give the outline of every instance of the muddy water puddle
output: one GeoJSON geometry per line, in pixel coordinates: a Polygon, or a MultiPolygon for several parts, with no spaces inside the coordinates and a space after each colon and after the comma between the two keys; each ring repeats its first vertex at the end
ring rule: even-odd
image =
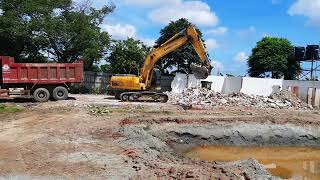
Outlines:
{"type": "Polygon", "coordinates": [[[298,147],[244,147],[222,146],[209,146],[207,147],[197,147],[187,151],[185,154],[188,157],[197,160],[227,162],[248,159],[253,158],[259,161],[259,163],[264,165],[265,167],[272,175],[287,179],[290,178],[295,178],[307,180],[320,180],[320,148],[298,147]]]}

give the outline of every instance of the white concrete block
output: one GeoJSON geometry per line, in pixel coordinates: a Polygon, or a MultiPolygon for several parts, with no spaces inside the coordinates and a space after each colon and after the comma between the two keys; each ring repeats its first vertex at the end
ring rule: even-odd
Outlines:
{"type": "Polygon", "coordinates": [[[201,81],[205,81],[212,82],[211,89],[212,90],[216,92],[222,93],[225,79],[225,77],[221,76],[210,76],[206,79],[201,81]]]}
{"type": "Polygon", "coordinates": [[[293,90],[291,91],[295,92],[295,90],[294,88],[299,88],[296,91],[297,93],[298,91],[299,96],[298,96],[302,101],[307,102],[308,102],[308,90],[311,86],[311,88],[316,88],[320,89],[320,82],[318,81],[308,81],[290,80],[284,80],[283,83],[283,88],[292,87],[293,90]]]}
{"type": "Polygon", "coordinates": [[[308,100],[307,102],[309,105],[313,105],[313,96],[314,88],[308,88],[308,100]]]}
{"type": "Polygon", "coordinates": [[[240,77],[226,77],[224,81],[224,83],[222,92],[223,94],[227,94],[236,93],[241,91],[242,83],[242,78],[240,77]]]}
{"type": "Polygon", "coordinates": [[[320,89],[316,89],[315,102],[315,107],[320,107],[320,89]]]}
{"type": "Polygon", "coordinates": [[[225,79],[225,77],[221,76],[208,76],[208,78],[202,80],[196,79],[194,75],[191,74],[187,76],[187,87],[184,86],[180,88],[175,88],[180,90],[178,90],[178,92],[182,92],[181,89],[184,88],[192,88],[201,87],[201,82],[203,81],[212,82],[212,85],[211,90],[222,93],[224,85],[225,79]]]}
{"type": "Polygon", "coordinates": [[[181,93],[183,90],[187,88],[188,84],[188,79],[186,74],[177,73],[174,79],[171,84],[172,92],[177,93],[181,93]]]}
{"type": "Polygon", "coordinates": [[[192,74],[189,74],[188,77],[188,88],[197,88],[201,87],[201,80],[194,78],[196,77],[192,74]]]}
{"type": "Polygon", "coordinates": [[[291,86],[290,85],[287,89],[287,91],[292,92],[293,90],[291,86]]]}
{"type": "Polygon", "coordinates": [[[274,92],[275,92],[279,91],[282,87],[283,81],[282,79],[275,79],[257,78],[252,78],[244,77],[242,83],[242,87],[241,92],[245,94],[252,95],[269,96],[274,92]]]}

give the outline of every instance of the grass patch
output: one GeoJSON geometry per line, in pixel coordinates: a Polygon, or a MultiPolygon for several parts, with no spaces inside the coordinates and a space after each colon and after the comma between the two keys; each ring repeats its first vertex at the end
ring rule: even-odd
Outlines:
{"type": "Polygon", "coordinates": [[[150,110],[152,111],[142,111],[143,113],[152,114],[166,114],[167,115],[172,114],[174,113],[169,111],[163,110],[157,110],[159,111],[155,110],[150,110]]]}
{"type": "Polygon", "coordinates": [[[102,116],[111,114],[116,113],[122,113],[126,114],[127,113],[129,114],[134,113],[151,114],[164,114],[166,115],[173,114],[173,112],[164,110],[149,110],[141,108],[137,107],[139,108],[131,109],[121,108],[103,107],[93,107],[89,109],[89,113],[92,115],[98,116],[102,116]]]}
{"type": "Polygon", "coordinates": [[[15,113],[23,111],[23,109],[19,107],[14,106],[10,106],[0,105],[0,113],[15,113]]]}
{"type": "Polygon", "coordinates": [[[95,115],[107,115],[113,113],[127,113],[130,111],[126,109],[117,108],[101,107],[94,107],[89,109],[90,114],[95,115]]]}

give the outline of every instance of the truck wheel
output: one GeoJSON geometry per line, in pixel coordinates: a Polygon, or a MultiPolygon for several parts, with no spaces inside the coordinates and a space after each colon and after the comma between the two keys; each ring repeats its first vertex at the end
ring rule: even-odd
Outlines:
{"type": "Polygon", "coordinates": [[[33,94],[33,97],[35,101],[40,102],[47,102],[49,100],[50,96],[50,94],[48,90],[44,88],[39,88],[35,90],[33,94]]]}
{"type": "Polygon", "coordinates": [[[68,91],[65,87],[61,86],[54,88],[52,95],[53,99],[57,101],[62,100],[66,100],[68,97],[68,91]]]}
{"type": "Polygon", "coordinates": [[[126,102],[129,100],[129,94],[125,93],[122,93],[120,96],[121,101],[126,102]]]}

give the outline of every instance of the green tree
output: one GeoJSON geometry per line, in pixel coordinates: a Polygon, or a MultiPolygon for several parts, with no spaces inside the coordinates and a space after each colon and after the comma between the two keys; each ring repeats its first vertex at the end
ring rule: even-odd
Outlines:
{"type": "Polygon", "coordinates": [[[110,55],[106,58],[107,63],[108,64],[101,67],[102,71],[117,74],[134,74],[138,75],[140,70],[143,66],[144,60],[148,53],[150,49],[140,41],[139,40],[135,40],[132,38],[127,38],[129,39],[119,41],[115,41],[114,45],[112,46],[110,55]]]}
{"type": "MultiPolygon", "coordinates": [[[[189,73],[191,73],[190,65],[195,62],[199,62],[200,60],[198,56],[191,43],[188,43],[188,44],[184,46],[179,48],[175,51],[170,53],[164,57],[160,59],[158,63],[157,62],[157,66],[164,74],[168,74],[167,69],[170,68],[176,67],[178,72],[189,73]]],[[[167,26],[162,29],[161,28],[160,35],[161,35],[157,41],[156,42],[157,46],[162,44],[168,40],[176,34],[187,28],[188,26],[193,25],[186,19],[182,18],[178,20],[170,22],[167,26]]],[[[198,33],[199,33],[201,38],[202,38],[202,34],[199,29],[197,29],[198,33]]]]}
{"type": "Polygon", "coordinates": [[[292,53],[289,57],[287,63],[287,69],[285,69],[284,74],[284,79],[289,80],[295,80],[299,78],[299,74],[301,73],[301,67],[299,62],[295,59],[293,51],[292,53]]]}
{"type": "MultiPolygon", "coordinates": [[[[34,39],[33,37],[36,33],[36,23],[45,16],[48,16],[50,12],[52,12],[54,8],[58,8],[57,4],[54,2],[47,3],[43,1],[41,2],[37,1],[17,0],[0,0],[0,7],[3,11],[3,13],[0,17],[0,54],[7,55],[15,57],[19,61],[24,61],[29,60],[36,61],[40,61],[44,60],[44,58],[39,51],[40,50],[39,46],[40,40],[34,39]]],[[[68,2],[57,1],[57,3],[67,5],[68,2]]]]}
{"type": "Polygon", "coordinates": [[[249,57],[248,64],[249,67],[248,72],[251,77],[268,77],[270,74],[272,78],[280,78],[284,77],[287,79],[294,79],[299,73],[300,67],[299,63],[292,59],[294,47],[289,40],[282,38],[270,37],[266,37],[257,43],[256,47],[252,51],[252,55],[249,57]]]}
{"type": "Polygon", "coordinates": [[[110,37],[106,32],[102,32],[99,26],[107,15],[113,11],[115,7],[111,4],[107,5],[100,9],[96,9],[90,6],[89,0],[77,6],[73,5],[71,0],[57,0],[53,1],[35,0],[0,0],[0,9],[3,9],[3,14],[0,18],[0,53],[15,57],[18,61],[25,62],[48,58],[58,62],[70,63],[82,57],[85,61],[85,69],[90,70],[93,66],[94,62],[98,62],[106,54],[110,44],[110,37]]]}

